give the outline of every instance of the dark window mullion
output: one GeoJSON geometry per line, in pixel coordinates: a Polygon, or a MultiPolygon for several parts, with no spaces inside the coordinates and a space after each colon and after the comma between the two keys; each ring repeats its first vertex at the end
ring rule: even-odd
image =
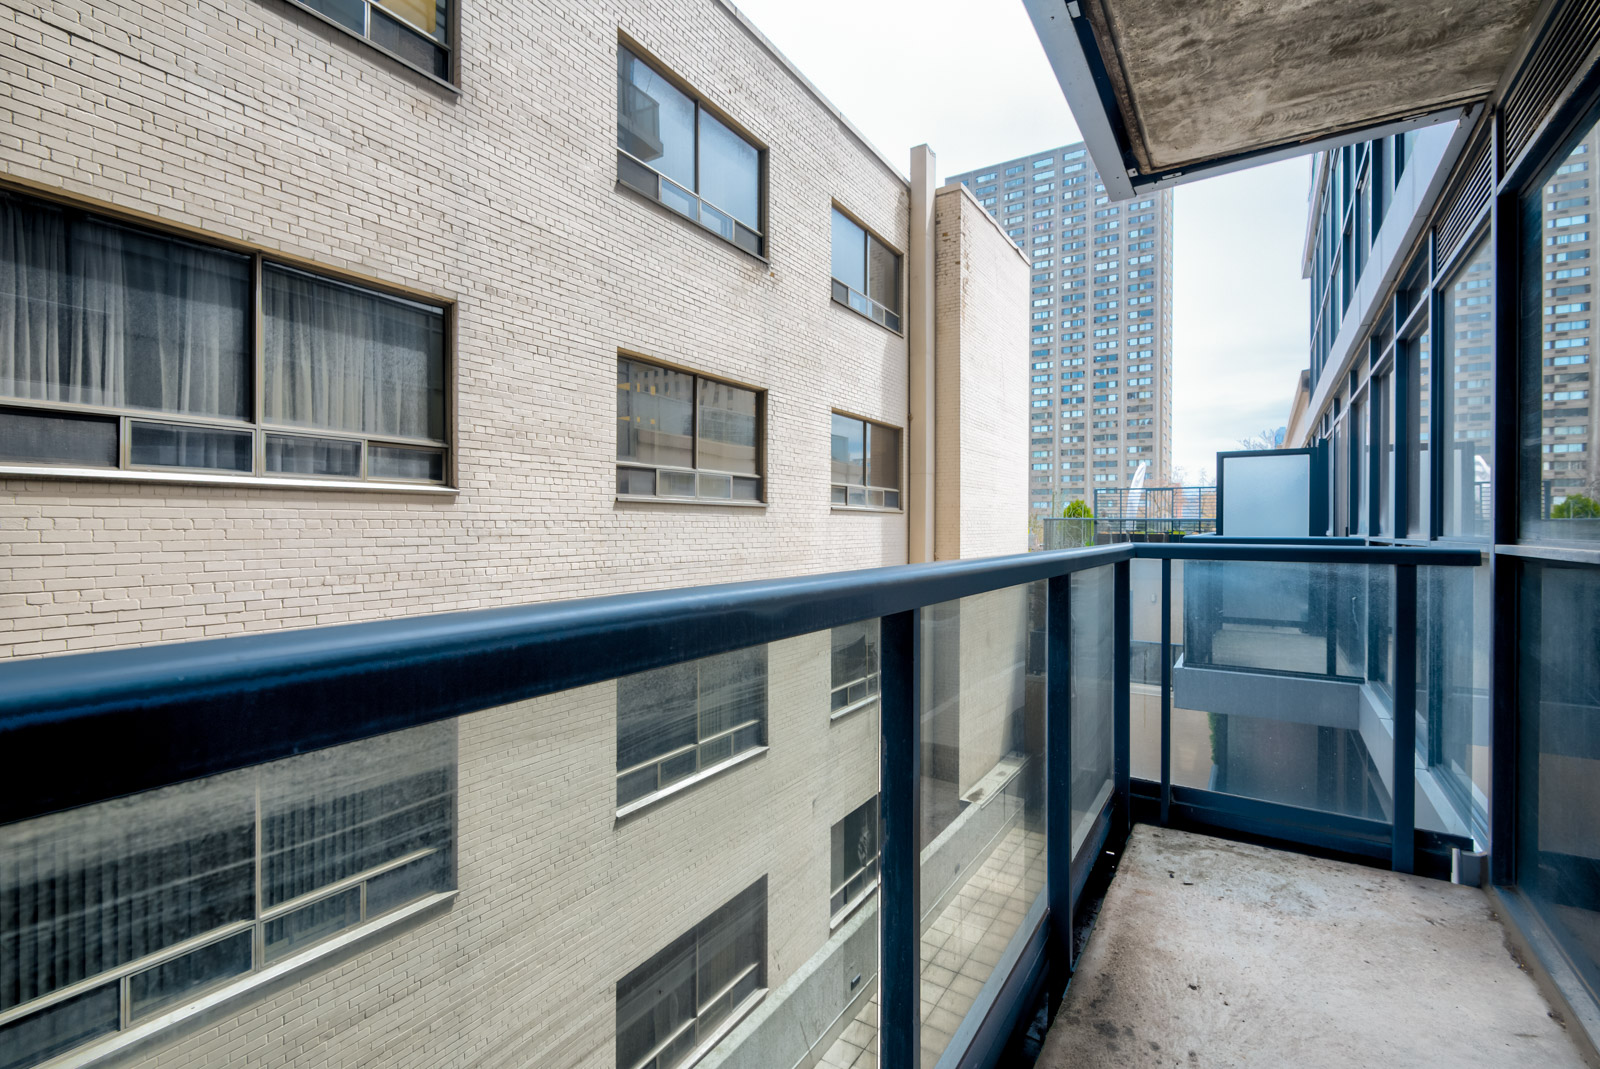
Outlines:
{"type": "Polygon", "coordinates": [[[264,290],[264,256],[258,252],[252,258],[251,314],[250,318],[252,373],[251,380],[253,396],[252,409],[255,426],[253,437],[252,464],[253,473],[259,475],[265,474],[265,437],[261,429],[264,423],[265,385],[264,290]]]}
{"type": "MultiPolygon", "coordinates": [[[[700,430],[700,392],[704,381],[697,374],[693,379],[693,386],[691,392],[691,468],[698,472],[699,468],[700,430]]],[[[698,480],[696,486],[696,496],[698,496],[698,480]]]]}

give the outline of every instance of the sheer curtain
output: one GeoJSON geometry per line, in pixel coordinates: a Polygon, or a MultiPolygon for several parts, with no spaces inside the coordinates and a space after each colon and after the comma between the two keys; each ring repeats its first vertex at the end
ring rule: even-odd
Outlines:
{"type": "Polygon", "coordinates": [[[270,266],[264,275],[265,331],[265,418],[270,422],[301,425],[380,436],[437,439],[443,438],[443,321],[439,312],[270,266]]]}
{"type": "Polygon", "coordinates": [[[69,287],[66,252],[66,220],[60,211],[28,208],[12,198],[0,196],[0,395],[41,400],[66,400],[64,389],[67,376],[62,341],[69,287]]]}
{"type": "Polygon", "coordinates": [[[146,408],[163,412],[244,419],[249,417],[248,316],[250,272],[247,258],[67,214],[20,198],[0,196],[0,395],[79,404],[146,408]]]}

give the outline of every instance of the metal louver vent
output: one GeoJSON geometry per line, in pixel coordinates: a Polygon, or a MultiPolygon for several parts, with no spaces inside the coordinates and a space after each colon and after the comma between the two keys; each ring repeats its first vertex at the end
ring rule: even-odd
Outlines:
{"type": "Polygon", "coordinates": [[[1501,110],[1504,156],[1508,164],[1516,160],[1531,142],[1551,108],[1600,41],[1600,0],[1568,0],[1553,17],[1504,98],[1501,110]]]}
{"type": "Polygon", "coordinates": [[[1462,169],[1448,209],[1436,228],[1436,247],[1438,259],[1441,264],[1454,253],[1491,197],[1493,178],[1491,152],[1491,143],[1487,137],[1480,137],[1465,156],[1466,162],[1462,169]]]}

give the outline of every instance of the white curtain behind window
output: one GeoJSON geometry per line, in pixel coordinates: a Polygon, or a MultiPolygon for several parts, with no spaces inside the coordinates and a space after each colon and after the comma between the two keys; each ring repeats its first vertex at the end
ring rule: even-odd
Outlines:
{"type": "Polygon", "coordinates": [[[64,372],[61,336],[68,286],[66,263],[66,224],[61,212],[25,209],[10,198],[0,197],[0,395],[41,400],[62,400],[64,372]]]}
{"type": "Polygon", "coordinates": [[[265,272],[265,418],[270,422],[310,426],[381,436],[439,439],[443,438],[443,318],[436,312],[293,272],[270,268],[265,272]]]}
{"type": "Polygon", "coordinates": [[[247,258],[82,218],[22,199],[0,196],[0,395],[89,405],[126,406],[203,416],[248,418],[249,357],[248,352],[249,264],[247,258]]]}

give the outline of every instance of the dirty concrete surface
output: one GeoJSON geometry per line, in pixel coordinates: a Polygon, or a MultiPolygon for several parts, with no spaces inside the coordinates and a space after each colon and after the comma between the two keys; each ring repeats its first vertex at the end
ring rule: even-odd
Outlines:
{"type": "Polygon", "coordinates": [[[1528,1067],[1576,1069],[1587,1064],[1529,975],[1515,962],[1488,898],[1482,890],[1143,825],[1134,831],[1099,918],[1037,1063],[1038,1069],[1128,1069],[1132,1067],[1362,1067],[1528,1067]]]}

